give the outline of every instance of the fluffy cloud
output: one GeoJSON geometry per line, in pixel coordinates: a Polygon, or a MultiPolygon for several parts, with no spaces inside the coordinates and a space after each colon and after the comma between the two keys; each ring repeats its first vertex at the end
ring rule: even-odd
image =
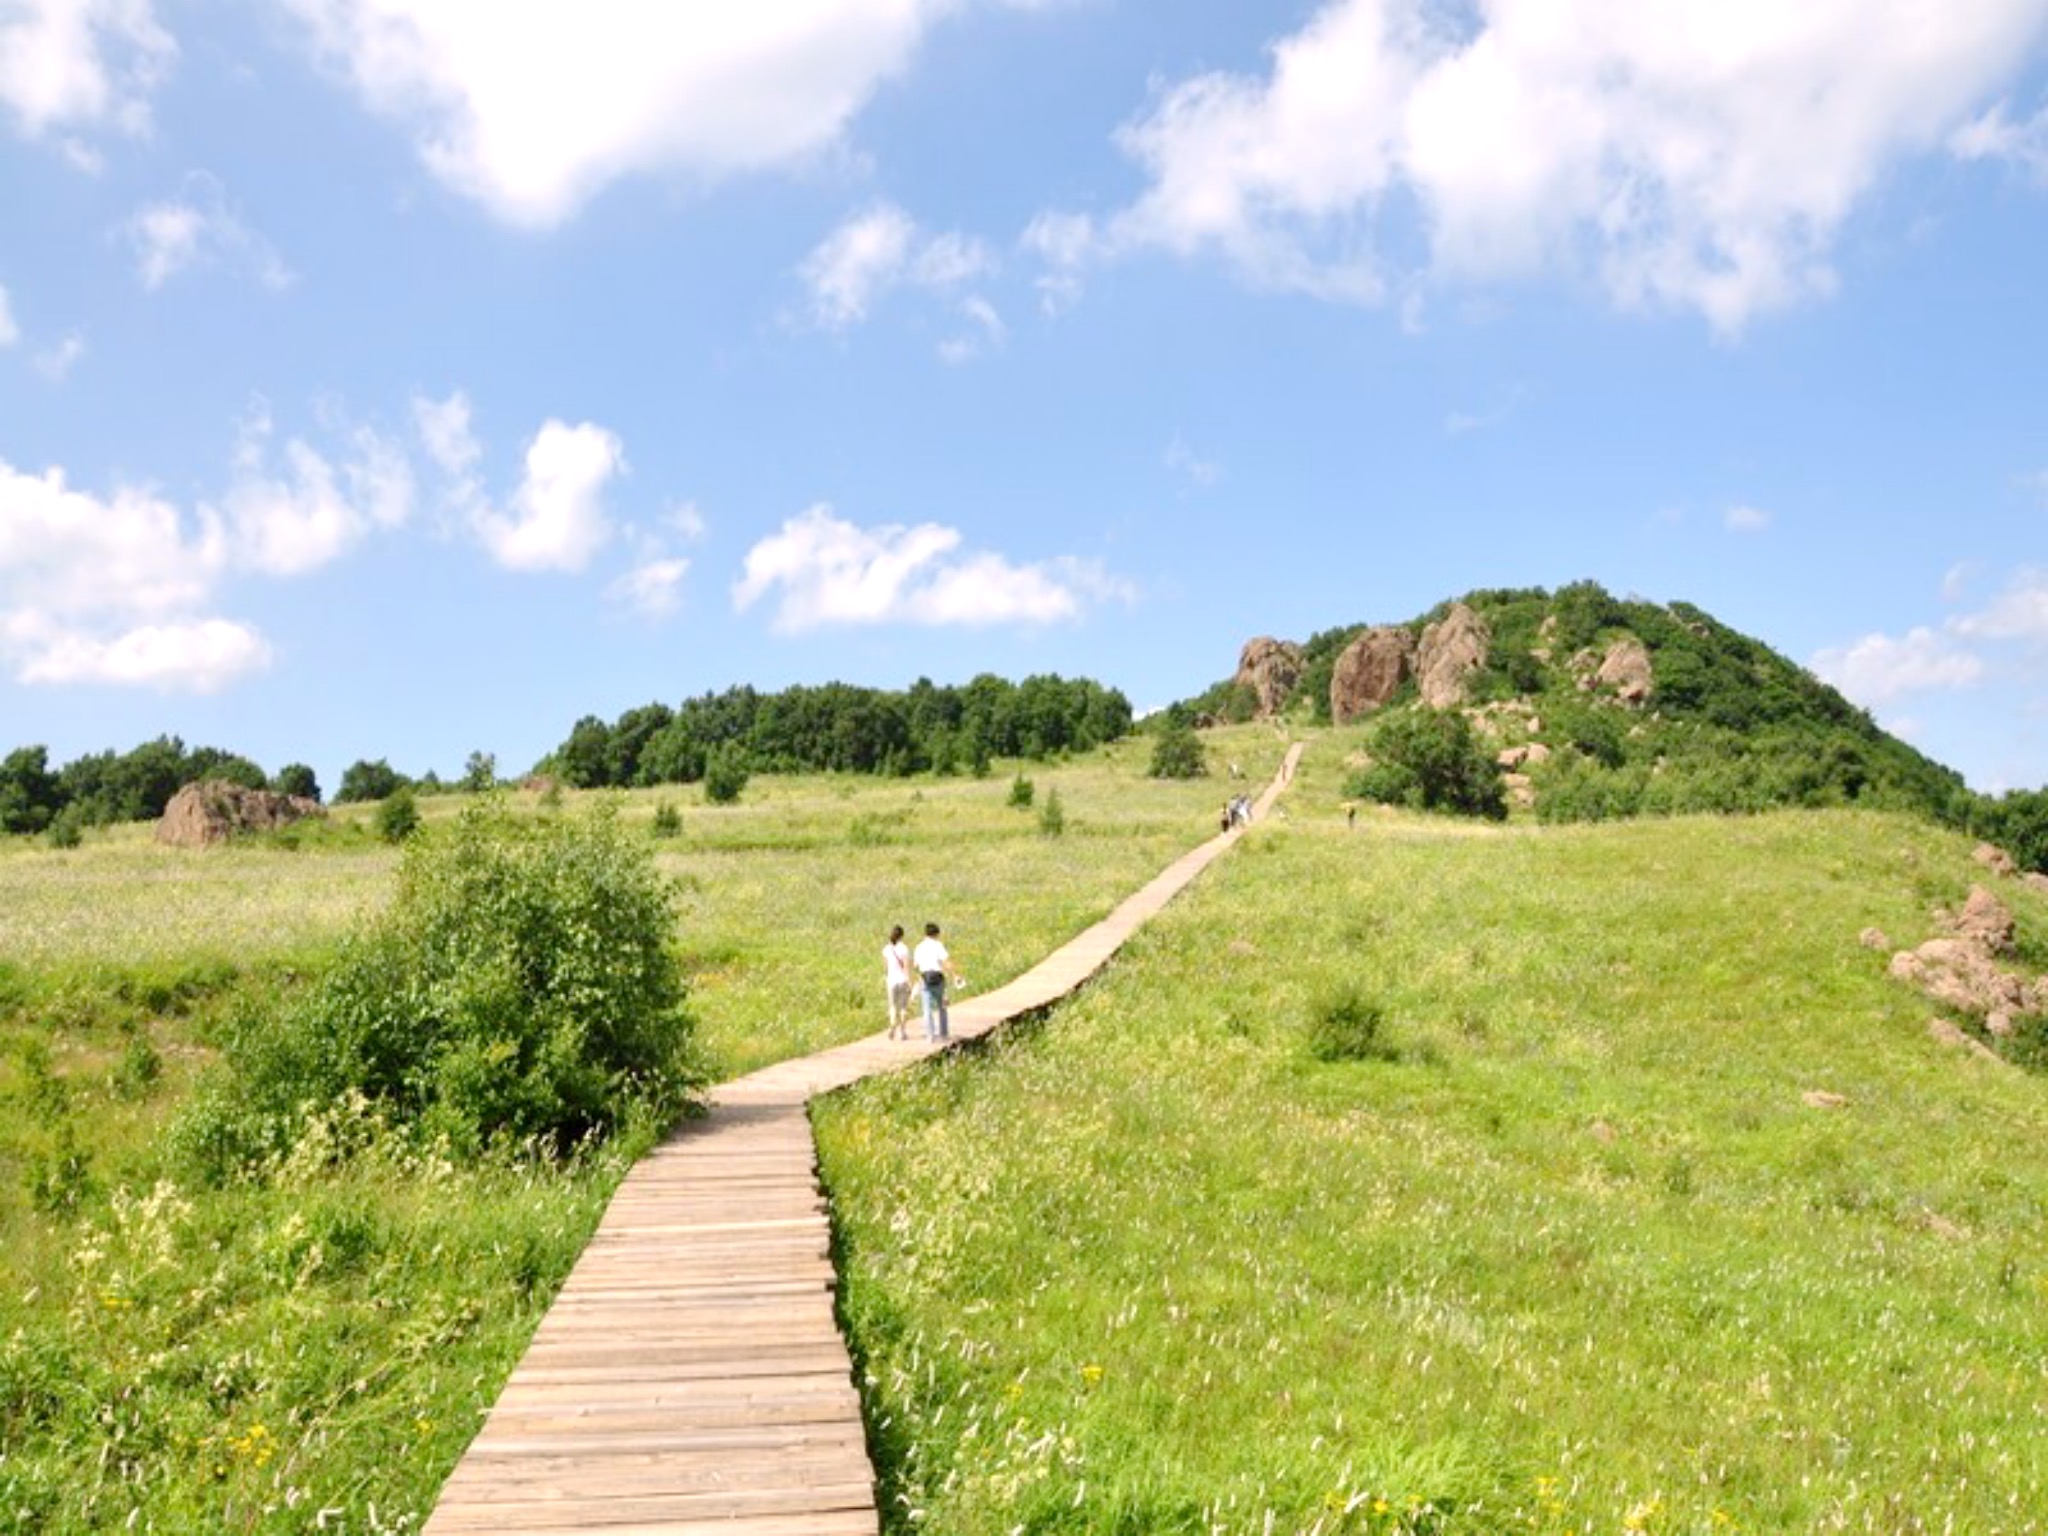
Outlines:
{"type": "Polygon", "coordinates": [[[474,520],[477,533],[495,560],[511,570],[532,571],[582,571],[613,532],[602,499],[607,484],[625,468],[622,445],[615,435],[591,423],[570,426],[551,419],[543,425],[526,450],[524,475],[507,514],[480,507],[474,520]]]}
{"type": "Polygon", "coordinates": [[[1728,332],[1757,314],[1833,287],[1829,251],[1842,224],[1893,160],[1936,147],[2003,82],[2048,24],[2039,0],[1986,0],[1966,7],[1929,7],[1916,0],[1822,0],[1798,6],[1680,0],[1649,7],[1630,0],[1476,0],[1461,28],[1423,0],[1335,0],[1277,46],[1264,76],[1209,73],[1170,87],[1120,138],[1150,182],[1135,203],[1097,228],[1042,220],[1034,228],[1057,281],[1069,282],[1078,263],[1141,248],[1220,253],[1255,283],[1370,303],[1389,290],[1380,236],[1400,233],[1389,209],[1420,208],[1430,273],[1440,279],[1486,281],[1560,269],[1595,272],[1617,303],[1694,309],[1728,332]]]}
{"type": "Polygon", "coordinates": [[[1769,528],[1774,520],[1767,510],[1744,504],[1731,507],[1725,512],[1723,520],[1724,526],[1728,531],[1738,533],[1759,533],[1769,528]]]}
{"type": "Polygon", "coordinates": [[[689,569],[689,561],[683,557],[648,558],[611,583],[605,590],[606,601],[645,618],[662,618],[672,614],[680,607],[682,583],[689,569]]]}
{"type": "Polygon", "coordinates": [[[1911,693],[1954,690],[1973,686],[1982,681],[1986,669],[1982,659],[1949,637],[1927,627],[1917,627],[1898,640],[1882,634],[1871,634],[1846,647],[1825,649],[1813,657],[1812,671],[1854,701],[1868,707],[1879,707],[1911,693]]]}
{"type": "Polygon", "coordinates": [[[0,653],[20,681],[42,683],[104,682],[210,692],[268,664],[271,651],[261,636],[243,624],[200,614],[230,557],[230,536],[211,513],[188,520],[173,506],[148,492],[124,488],[103,499],[71,488],[59,468],[32,476],[0,461],[0,653]]]}
{"type": "Polygon", "coordinates": [[[75,135],[103,129],[139,134],[149,126],[149,95],[176,56],[175,43],[158,23],[149,0],[14,0],[0,16],[0,102],[25,137],[35,140],[56,136],[77,161],[91,165],[93,154],[75,135]]]}
{"type": "Polygon", "coordinates": [[[837,517],[830,506],[820,502],[750,549],[732,594],[735,608],[743,612],[771,593],[778,593],[772,627],[787,634],[835,625],[869,625],[892,622],[939,626],[976,626],[1053,623],[1078,618],[1091,603],[1110,598],[1130,598],[1130,589],[1093,563],[1069,559],[1018,567],[996,554],[962,553],[960,531],[935,524],[862,528],[837,517]]]}
{"type": "Polygon", "coordinates": [[[267,287],[278,289],[289,285],[293,276],[269,241],[246,225],[229,204],[217,179],[198,173],[189,178],[179,199],[145,205],[128,220],[122,231],[135,253],[138,274],[146,288],[154,291],[176,275],[192,269],[220,265],[248,271],[267,287]]]}
{"type": "Polygon", "coordinates": [[[510,222],[543,227],[558,223],[609,182],[626,175],[665,172],[701,182],[796,162],[832,146],[878,85],[905,66],[928,23],[959,0],[835,0],[831,5],[653,6],[638,0],[588,0],[578,5],[497,5],[451,0],[286,0],[370,107],[413,127],[423,161],[444,183],[510,222]]]}
{"type": "Polygon", "coordinates": [[[57,343],[37,353],[35,359],[36,368],[52,381],[62,382],[84,356],[87,349],[84,337],[73,332],[57,343]]]}
{"type": "MultiPolygon", "coordinates": [[[[929,290],[953,289],[991,271],[993,259],[984,244],[954,231],[927,238],[904,211],[886,203],[846,221],[815,248],[800,268],[816,323],[828,329],[842,329],[866,319],[874,305],[891,290],[906,285],[929,290]]],[[[985,333],[975,340],[985,340],[991,319],[998,334],[1002,324],[987,302],[970,298],[962,309],[985,333]]]]}
{"type": "Polygon", "coordinates": [[[1970,639],[2048,641],[2048,571],[2030,569],[2019,572],[1990,607],[1979,613],[1963,616],[1953,621],[1952,626],[1957,633],[1970,639]]]}
{"type": "Polygon", "coordinates": [[[367,427],[351,433],[351,456],[338,465],[302,440],[294,437],[283,447],[281,471],[271,469],[269,444],[273,429],[268,415],[260,412],[244,424],[236,452],[234,477],[224,500],[221,520],[231,531],[235,564],[273,575],[299,575],[332,562],[374,529],[399,527],[409,519],[416,496],[410,461],[398,445],[367,427]]]}
{"type": "Polygon", "coordinates": [[[2022,122],[2013,122],[2007,115],[2007,105],[2003,100],[1955,131],[1949,139],[1949,148],[1957,157],[1966,161],[2000,160],[2016,164],[2043,181],[2048,181],[2048,107],[2044,107],[2022,122]]]}

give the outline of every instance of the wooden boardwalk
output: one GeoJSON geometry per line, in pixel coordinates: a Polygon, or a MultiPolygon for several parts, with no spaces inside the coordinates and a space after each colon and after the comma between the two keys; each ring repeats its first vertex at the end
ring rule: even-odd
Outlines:
{"type": "MultiPolygon", "coordinates": [[[[850,1358],[837,1329],[827,1216],[806,1107],[809,1098],[949,1048],[876,1036],[774,1066],[718,1087],[710,1114],[685,1125],[631,1170],[423,1529],[431,1536],[478,1532],[655,1536],[872,1536],[881,1529],[850,1358]]],[[[1236,840],[1230,832],[1194,848],[1103,919],[1008,985],[950,1008],[953,1040],[977,1038],[1065,996],[1098,970],[1125,940],[1236,840]]],[[[1295,745],[1256,806],[1262,817],[1291,776],[1301,750],[1295,745]]]]}

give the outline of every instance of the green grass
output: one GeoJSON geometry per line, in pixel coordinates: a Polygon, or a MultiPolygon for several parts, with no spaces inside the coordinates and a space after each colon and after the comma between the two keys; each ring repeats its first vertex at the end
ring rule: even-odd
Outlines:
{"type": "MultiPolygon", "coordinates": [[[[1856,935],[1873,923],[1908,944],[1978,876],[1965,843],[1904,818],[1829,812],[1550,830],[1484,830],[1376,814],[1345,830],[1337,739],[1325,738],[1293,793],[1288,822],[1261,828],[1055,1017],[973,1060],[860,1086],[816,1113],[845,1266],[844,1310],[865,1371],[891,1531],[1004,1532],[2032,1530],[2048,1507],[2042,1356],[2048,1341],[2048,1171],[2032,1153],[2048,1127],[2043,1079],[1940,1048],[1926,1037],[1927,1005],[1891,981],[1856,935]],[[1319,1061],[1314,1042],[1333,1005],[1382,1013],[1366,1060],[1319,1061]],[[1809,1088],[1844,1095],[1844,1109],[1808,1108],[1809,1088]]],[[[2007,888],[2031,950],[2048,923],[2041,899],[2007,888]]]]}
{"type": "MultiPolygon", "coordinates": [[[[648,1131],[564,1170],[509,1157],[482,1169],[459,1168],[381,1132],[362,1109],[343,1105],[280,1166],[221,1190],[183,1182],[166,1134],[229,1016],[264,1009],[326,964],[351,926],[389,899],[397,855],[363,831],[372,810],[351,806],[317,831],[197,853],[159,848],[144,827],[96,831],[75,851],[19,840],[0,847],[0,1529],[304,1532],[415,1530],[648,1131]]],[[[711,808],[667,790],[620,795],[623,819],[648,824],[664,799],[682,810],[682,834],[658,841],[660,867],[673,876],[706,1073],[716,1079],[882,1028],[879,950],[888,923],[940,920],[976,987],[992,987],[1025,968],[1209,832],[1224,782],[1164,785],[1145,779],[1142,742],[1031,770],[1070,807],[1063,837],[1041,836],[1036,814],[1007,807],[1009,774],[973,779],[754,778],[739,805],[711,808]]],[[[1282,745],[1270,732],[1247,732],[1227,749],[1252,772],[1270,772],[1282,745]]],[[[428,827],[457,813],[459,796],[422,801],[428,827]]],[[[535,796],[513,803],[549,815],[535,796]]]]}

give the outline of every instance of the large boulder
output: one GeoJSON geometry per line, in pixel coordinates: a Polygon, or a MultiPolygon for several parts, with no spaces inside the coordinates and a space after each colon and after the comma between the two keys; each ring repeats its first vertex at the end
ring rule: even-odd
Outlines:
{"type": "Polygon", "coordinates": [[[1653,684],[1652,659],[1643,644],[1634,638],[1620,638],[1610,644],[1593,678],[1596,686],[1609,689],[1618,700],[1627,705],[1641,705],[1649,698],[1653,684]]]}
{"type": "Polygon", "coordinates": [[[1262,636],[1248,640],[1242,649],[1234,684],[1250,688],[1256,699],[1259,718],[1276,716],[1289,700],[1302,674],[1303,660],[1300,648],[1293,643],[1262,636]]]}
{"type": "Polygon", "coordinates": [[[1485,665],[1490,651],[1490,630],[1474,611],[1462,603],[1453,603],[1444,619],[1425,628],[1417,651],[1416,673],[1423,702],[1439,710],[1464,704],[1470,677],[1485,665]]]}
{"type": "Polygon", "coordinates": [[[203,847],[229,840],[238,833],[274,829],[311,816],[324,816],[324,810],[316,800],[245,787],[221,780],[205,780],[183,786],[169,801],[156,829],[157,841],[177,847],[203,847]]]}
{"type": "Polygon", "coordinates": [[[1390,626],[1370,629],[1356,638],[1338,657],[1332,673],[1330,701],[1332,720],[1341,726],[1390,702],[1413,669],[1414,639],[1405,628],[1390,626]]]}

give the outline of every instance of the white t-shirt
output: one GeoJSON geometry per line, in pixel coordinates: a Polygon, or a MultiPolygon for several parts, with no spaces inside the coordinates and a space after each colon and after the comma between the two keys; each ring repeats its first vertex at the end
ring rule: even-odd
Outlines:
{"type": "Polygon", "coordinates": [[[909,984],[910,950],[901,940],[884,945],[882,953],[885,964],[885,978],[888,986],[892,987],[909,984]]]}
{"type": "Polygon", "coordinates": [[[914,964],[919,973],[945,970],[949,957],[947,949],[937,937],[927,936],[919,942],[914,953],[914,964]]]}

